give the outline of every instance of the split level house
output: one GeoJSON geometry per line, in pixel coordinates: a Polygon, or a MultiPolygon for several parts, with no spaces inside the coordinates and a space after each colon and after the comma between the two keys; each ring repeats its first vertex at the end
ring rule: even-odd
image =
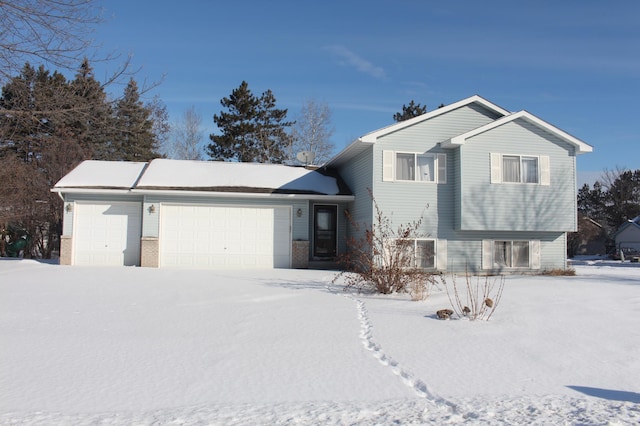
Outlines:
{"type": "Polygon", "coordinates": [[[53,188],[64,200],[63,234],[61,240],[61,264],[86,265],[135,265],[155,267],[221,268],[305,268],[317,261],[334,260],[349,249],[347,238],[363,236],[363,230],[374,221],[375,205],[395,226],[422,219],[419,238],[412,240],[415,265],[436,271],[507,272],[523,273],[566,268],[566,233],[577,230],[576,195],[576,156],[593,150],[587,143],[525,111],[511,113],[477,95],[361,136],[321,167],[310,168],[281,165],[156,159],[148,163],[85,161],[63,178],[53,188]]]}

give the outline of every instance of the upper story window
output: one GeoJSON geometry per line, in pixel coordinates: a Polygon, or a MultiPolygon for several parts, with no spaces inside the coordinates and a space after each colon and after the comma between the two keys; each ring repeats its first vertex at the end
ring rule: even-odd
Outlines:
{"type": "Polygon", "coordinates": [[[530,183],[539,183],[538,166],[538,157],[533,157],[509,155],[503,155],[502,160],[503,182],[530,183]]]}
{"type": "Polygon", "coordinates": [[[534,156],[491,153],[491,183],[522,183],[529,184],[550,185],[550,161],[549,156],[534,156]]]}
{"type": "Polygon", "coordinates": [[[396,153],[395,160],[395,180],[422,181],[433,182],[435,179],[434,169],[435,163],[435,159],[433,155],[429,155],[409,153],[396,153]]]}
{"type": "Polygon", "coordinates": [[[383,151],[383,181],[408,181],[425,182],[446,183],[446,154],[434,154],[388,151],[383,151]]]}

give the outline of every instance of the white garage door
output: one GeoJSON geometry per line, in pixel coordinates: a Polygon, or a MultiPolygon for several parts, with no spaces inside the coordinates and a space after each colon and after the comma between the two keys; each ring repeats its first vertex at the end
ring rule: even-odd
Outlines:
{"type": "Polygon", "coordinates": [[[140,264],[141,207],[141,203],[123,202],[115,202],[113,203],[97,203],[93,204],[77,203],[75,207],[73,238],[74,243],[73,252],[75,265],[121,265],[131,266],[140,264]]]}
{"type": "Polygon", "coordinates": [[[290,267],[291,238],[290,233],[290,209],[286,207],[237,207],[182,205],[162,205],[161,212],[160,247],[160,265],[166,267],[240,268],[257,268],[290,267]]]}

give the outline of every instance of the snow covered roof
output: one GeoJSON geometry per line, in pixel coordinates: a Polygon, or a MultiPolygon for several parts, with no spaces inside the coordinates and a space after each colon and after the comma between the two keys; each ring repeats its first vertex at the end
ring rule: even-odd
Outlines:
{"type": "Polygon", "coordinates": [[[83,162],[57,182],[54,187],[59,189],[66,188],[89,188],[112,189],[130,189],[134,187],[147,163],[143,162],[124,162],[106,161],[88,160],[83,162]]]}
{"type": "Polygon", "coordinates": [[[135,189],[184,189],[217,191],[303,193],[314,193],[326,195],[340,195],[340,190],[336,177],[327,176],[316,170],[310,170],[303,167],[296,167],[274,164],[244,163],[212,161],[198,161],[155,159],[150,164],[138,183],[135,189]]]}
{"type": "Polygon", "coordinates": [[[352,195],[337,175],[321,170],[310,170],[303,167],[269,164],[156,159],[148,163],[109,162],[103,161],[85,161],[58,182],[54,187],[54,192],[65,192],[64,189],[74,188],[79,189],[130,189],[135,192],[160,190],[253,193],[298,194],[341,195],[352,195]]]}
{"type": "Polygon", "coordinates": [[[640,229],[640,215],[632,219],[630,219],[625,222],[619,226],[617,231],[614,234],[614,238],[616,237],[630,227],[634,227],[632,229],[636,228],[640,229]]]}

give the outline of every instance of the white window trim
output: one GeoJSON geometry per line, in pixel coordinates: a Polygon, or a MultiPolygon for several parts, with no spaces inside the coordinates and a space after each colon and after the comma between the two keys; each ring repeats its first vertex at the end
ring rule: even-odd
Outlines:
{"type": "Polygon", "coordinates": [[[385,150],[383,153],[383,181],[409,182],[423,184],[446,184],[447,178],[447,155],[443,153],[414,152],[410,151],[397,151],[385,150]],[[397,154],[414,154],[414,170],[418,171],[417,164],[417,157],[420,156],[432,157],[434,162],[434,167],[433,171],[434,175],[432,180],[419,180],[415,179],[411,180],[404,180],[396,179],[396,168],[397,154]]]}
{"type": "Polygon", "coordinates": [[[512,154],[508,153],[491,153],[490,158],[491,184],[499,183],[515,185],[529,185],[550,186],[550,157],[545,155],[512,154]],[[520,159],[520,163],[522,166],[522,158],[537,158],[537,172],[538,170],[537,182],[522,182],[523,167],[520,168],[520,182],[505,182],[503,179],[503,157],[517,157],[520,159]]]}
{"type": "Polygon", "coordinates": [[[541,266],[541,247],[540,240],[506,239],[497,239],[493,240],[482,240],[482,269],[487,270],[500,269],[517,271],[518,270],[538,270],[541,266]],[[512,267],[497,265],[496,266],[494,256],[495,250],[495,241],[524,242],[529,242],[529,252],[528,267],[512,267]]]}

